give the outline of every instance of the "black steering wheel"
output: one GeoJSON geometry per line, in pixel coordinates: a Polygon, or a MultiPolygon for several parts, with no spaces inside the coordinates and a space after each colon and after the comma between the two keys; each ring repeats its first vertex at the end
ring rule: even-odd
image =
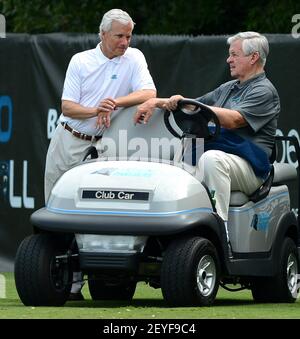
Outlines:
{"type": "Polygon", "coordinates": [[[203,104],[195,100],[189,99],[183,99],[178,101],[177,109],[170,112],[171,111],[165,111],[164,116],[164,121],[167,128],[174,136],[181,139],[185,137],[190,137],[203,138],[207,141],[211,141],[215,140],[218,136],[220,132],[220,124],[219,120],[217,116],[210,108],[203,104]],[[171,125],[169,119],[171,113],[172,113],[175,121],[178,127],[182,130],[183,134],[179,135],[176,131],[171,125]],[[191,105],[195,107],[193,110],[188,109],[183,107],[187,105],[191,105]],[[209,126],[209,121],[213,121],[213,126],[209,126]]]}

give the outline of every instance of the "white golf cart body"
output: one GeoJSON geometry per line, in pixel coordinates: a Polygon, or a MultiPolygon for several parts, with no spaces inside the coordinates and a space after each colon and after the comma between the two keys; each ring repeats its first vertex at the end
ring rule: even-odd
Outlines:
{"type": "MultiPolygon", "coordinates": [[[[42,234],[75,235],[78,250],[68,255],[78,260],[79,266],[91,281],[95,278],[96,284],[89,281],[93,299],[102,299],[96,290],[103,287],[103,281],[107,278],[111,284],[114,279],[135,282],[144,280],[154,287],[161,287],[165,298],[170,304],[179,305],[184,303],[185,293],[178,299],[170,290],[168,276],[175,281],[168,266],[175,267],[183,265],[172,259],[172,245],[177,253],[182,246],[183,252],[190,253],[183,239],[191,243],[206,240],[213,249],[205,252],[194,270],[197,292],[189,296],[196,304],[205,305],[213,302],[220,281],[221,285],[239,283],[251,289],[255,300],[294,301],[297,290],[297,277],[299,261],[299,226],[296,216],[291,212],[289,193],[284,181],[297,179],[296,168],[286,164],[274,164],[274,179],[266,197],[251,200],[242,192],[232,192],[229,215],[228,229],[231,251],[228,246],[224,224],[215,211],[211,198],[201,180],[201,174],[195,172],[195,168],[173,160],[174,154],[180,152],[181,144],[165,127],[162,110],[157,110],[147,125],[133,125],[134,107],[119,111],[115,115],[110,128],[106,130],[98,149],[99,155],[97,159],[87,160],[65,173],[56,183],[46,206],[33,214],[31,220],[36,232],[42,234]],[[289,284],[294,283],[289,294],[273,291],[271,295],[263,293],[270,285],[268,281],[282,279],[282,262],[288,260],[292,270],[286,277],[289,284]],[[292,257],[284,258],[291,246],[292,257]],[[282,246],[286,238],[290,239],[283,250],[282,246]],[[101,279],[101,284],[97,286],[97,279],[101,279]]],[[[178,268],[178,275],[184,274],[184,268],[178,268]]],[[[206,246],[200,244],[197,251],[206,246]]],[[[192,304],[192,300],[186,300],[187,304],[192,304]]]]}

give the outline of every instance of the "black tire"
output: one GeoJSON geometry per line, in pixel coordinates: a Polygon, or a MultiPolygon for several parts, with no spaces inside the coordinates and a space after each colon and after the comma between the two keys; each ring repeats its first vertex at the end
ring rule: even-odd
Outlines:
{"type": "Polygon", "coordinates": [[[122,281],[106,281],[102,278],[93,275],[89,275],[88,285],[91,297],[94,300],[124,300],[128,301],[132,299],[135,292],[137,281],[130,281],[126,280],[122,281]]]}
{"type": "Polygon", "coordinates": [[[55,237],[45,234],[38,234],[32,235],[24,239],[20,245],[17,252],[15,262],[15,280],[16,288],[20,298],[24,305],[29,306],[62,306],[66,301],[70,293],[72,277],[72,273],[69,265],[61,260],[56,260],[57,255],[65,254],[66,250],[61,249],[60,243],[55,237]]]}
{"type": "Polygon", "coordinates": [[[177,240],[169,245],[163,257],[161,276],[161,288],[164,299],[172,306],[210,306],[214,301],[219,287],[220,269],[220,265],[218,255],[214,245],[209,240],[198,237],[191,237],[177,240]]]}
{"type": "Polygon", "coordinates": [[[298,259],[297,248],[293,240],[289,238],[285,238],[282,245],[279,262],[278,274],[274,277],[256,279],[251,288],[254,300],[258,302],[274,302],[293,303],[297,298],[299,288],[297,284],[297,279],[299,271],[299,263],[298,259]]]}

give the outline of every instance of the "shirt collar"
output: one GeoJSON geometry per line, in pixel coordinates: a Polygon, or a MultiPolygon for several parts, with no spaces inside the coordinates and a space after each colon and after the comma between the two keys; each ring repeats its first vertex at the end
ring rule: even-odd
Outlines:
{"type": "Polygon", "coordinates": [[[120,63],[121,59],[122,56],[116,57],[112,59],[107,58],[103,53],[100,47],[101,42],[96,46],[95,51],[96,55],[98,59],[100,65],[101,65],[107,62],[112,62],[118,64],[120,63]]]}
{"type": "Polygon", "coordinates": [[[244,82],[242,83],[241,84],[239,80],[237,80],[233,86],[234,87],[236,86],[237,88],[242,89],[244,87],[248,86],[249,83],[255,80],[259,80],[262,79],[266,77],[265,73],[264,71],[260,73],[255,75],[244,82]]]}

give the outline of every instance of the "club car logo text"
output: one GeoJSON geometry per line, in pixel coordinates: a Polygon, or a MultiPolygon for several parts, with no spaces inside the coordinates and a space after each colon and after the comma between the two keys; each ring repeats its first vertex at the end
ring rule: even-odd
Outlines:
{"type": "Polygon", "coordinates": [[[149,198],[149,193],[147,192],[136,192],[122,191],[100,190],[83,190],[82,193],[82,199],[87,199],[108,200],[127,200],[125,201],[132,200],[148,200],[149,198]]]}

